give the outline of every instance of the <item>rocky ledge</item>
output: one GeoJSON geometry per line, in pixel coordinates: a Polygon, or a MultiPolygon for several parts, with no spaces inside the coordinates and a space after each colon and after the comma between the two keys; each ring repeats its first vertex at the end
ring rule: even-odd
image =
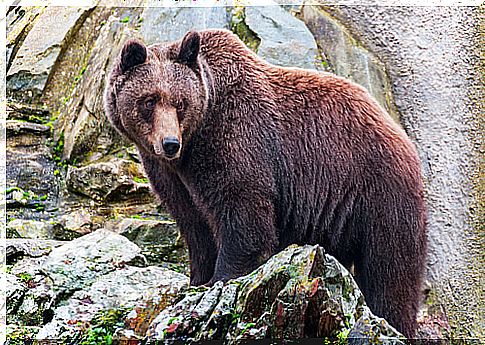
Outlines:
{"type": "Polygon", "coordinates": [[[340,341],[357,340],[361,343],[381,343],[388,340],[400,344],[403,337],[384,320],[373,315],[365,303],[364,298],[349,272],[319,246],[291,246],[248,275],[225,283],[219,282],[211,287],[188,287],[188,276],[166,268],[149,266],[140,248],[125,237],[105,229],[99,230],[71,241],[27,240],[17,239],[8,241],[7,306],[9,323],[17,325],[8,328],[9,343],[30,339],[45,340],[67,340],[74,344],[111,343],[114,339],[138,341],[191,342],[221,340],[230,344],[243,340],[319,338],[340,341]]]}

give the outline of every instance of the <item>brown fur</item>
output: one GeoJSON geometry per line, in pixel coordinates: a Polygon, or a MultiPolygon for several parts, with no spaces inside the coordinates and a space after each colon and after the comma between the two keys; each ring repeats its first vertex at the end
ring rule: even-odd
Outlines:
{"type": "Polygon", "coordinates": [[[426,253],[425,212],[420,164],[414,147],[402,129],[395,124],[362,87],[333,75],[293,68],[283,68],[270,65],[248,50],[236,36],[224,29],[188,33],[182,41],[145,48],[140,42],[128,42],[111,75],[106,94],[106,111],[116,128],[137,144],[153,189],[176,220],[189,247],[192,285],[208,284],[246,274],[272,255],[292,244],[320,244],[346,266],[355,265],[356,279],[371,309],[409,336],[414,333],[426,253]],[[177,157],[169,159],[160,153],[161,141],[168,135],[176,135],[182,145],[177,157]],[[156,95],[157,105],[149,115],[144,115],[143,101],[150,95],[156,95]]]}

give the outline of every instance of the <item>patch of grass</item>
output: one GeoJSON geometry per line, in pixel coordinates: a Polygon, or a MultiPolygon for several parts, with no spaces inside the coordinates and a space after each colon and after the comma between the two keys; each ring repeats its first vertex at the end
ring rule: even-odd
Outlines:
{"type": "Polygon", "coordinates": [[[128,23],[130,21],[130,17],[128,16],[126,16],[119,21],[122,23],[128,23]]]}

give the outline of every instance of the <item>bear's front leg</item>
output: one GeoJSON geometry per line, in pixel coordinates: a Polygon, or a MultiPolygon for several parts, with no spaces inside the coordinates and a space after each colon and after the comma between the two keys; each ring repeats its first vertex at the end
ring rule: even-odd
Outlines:
{"type": "Polygon", "coordinates": [[[218,281],[226,281],[250,273],[274,254],[278,242],[274,218],[273,204],[267,199],[258,197],[258,192],[252,191],[251,195],[238,196],[232,193],[231,200],[226,199],[223,205],[215,210],[215,215],[218,222],[218,233],[220,240],[219,251],[216,262],[214,275],[208,285],[211,285],[218,281]]]}
{"type": "Polygon", "coordinates": [[[213,275],[217,256],[217,248],[214,241],[212,233],[207,223],[196,209],[187,210],[181,217],[175,217],[183,237],[188,246],[190,266],[190,285],[197,286],[205,284],[210,280],[213,275]]]}
{"type": "Polygon", "coordinates": [[[176,221],[181,233],[188,247],[189,252],[190,270],[190,284],[196,286],[205,284],[210,280],[213,275],[217,256],[217,248],[214,238],[213,233],[210,228],[207,221],[194,203],[192,198],[189,192],[176,173],[165,164],[151,156],[144,153],[140,152],[145,169],[154,190],[158,196],[162,205],[166,208],[176,221]]]}
{"type": "Polygon", "coordinates": [[[205,284],[210,280],[214,273],[217,255],[217,247],[211,230],[206,220],[193,202],[189,193],[183,185],[174,177],[171,182],[172,186],[179,186],[176,189],[176,195],[170,200],[165,201],[168,208],[176,221],[182,235],[188,247],[190,267],[190,285],[197,286],[205,284]]]}

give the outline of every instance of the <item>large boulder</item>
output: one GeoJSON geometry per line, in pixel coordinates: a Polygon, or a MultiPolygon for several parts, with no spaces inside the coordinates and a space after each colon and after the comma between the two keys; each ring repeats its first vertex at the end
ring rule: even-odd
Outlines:
{"type": "Polygon", "coordinates": [[[94,283],[99,277],[115,270],[119,267],[129,264],[144,265],[146,260],[141,254],[140,248],[123,237],[104,229],[100,229],[96,231],[81,237],[53,250],[42,264],[41,268],[42,272],[52,280],[57,294],[68,294],[85,286],[94,283]]]}
{"type": "Polygon", "coordinates": [[[21,45],[16,48],[12,47],[9,56],[11,62],[7,75],[7,94],[10,98],[30,103],[39,101],[46,86],[50,75],[62,50],[69,41],[72,36],[82,24],[89,13],[89,8],[84,7],[62,7],[50,6],[41,10],[33,8],[26,14],[21,15],[15,11],[11,11],[10,18],[12,18],[9,32],[11,36],[9,42],[13,47],[14,43],[20,44],[17,32],[22,30],[29,29],[21,45]],[[20,19],[15,26],[15,18],[21,19],[25,17],[36,21],[32,27],[20,19]]]}
{"type": "Polygon", "coordinates": [[[83,322],[89,323],[97,313],[116,308],[145,308],[149,305],[159,306],[172,304],[179,297],[179,292],[187,286],[189,281],[185,275],[159,267],[138,267],[145,265],[145,259],[140,253],[140,249],[124,237],[107,230],[101,229],[93,233],[69,242],[34,239],[12,239],[7,241],[6,254],[8,267],[6,277],[7,311],[7,319],[12,326],[9,331],[12,337],[19,338],[30,327],[42,328],[38,336],[44,339],[56,339],[66,336],[71,337],[79,332],[78,326],[86,327],[83,322]]]}
{"type": "Polygon", "coordinates": [[[140,247],[149,264],[161,266],[184,273],[188,273],[188,251],[177,227],[176,222],[167,215],[159,219],[138,217],[134,218],[119,218],[105,222],[105,228],[124,236],[140,247]]]}
{"type": "Polygon", "coordinates": [[[190,341],[223,340],[228,343],[238,343],[243,340],[249,340],[273,338],[283,339],[320,338],[347,340],[353,338],[365,339],[371,343],[392,340],[394,344],[400,344],[404,337],[384,320],[373,315],[365,304],[364,297],[350,274],[336,259],[324,253],[320,246],[291,247],[274,256],[265,264],[247,276],[230,281],[226,284],[217,283],[212,287],[186,294],[184,299],[162,311],[152,323],[147,333],[148,339],[169,341],[178,340],[190,341]]]}
{"type": "Polygon", "coordinates": [[[216,7],[199,7],[195,8],[187,7],[146,7],[141,16],[142,19],[139,30],[139,34],[146,44],[174,41],[182,38],[188,30],[201,30],[211,28],[224,28],[229,29],[230,23],[230,17],[226,8],[221,5],[216,7]]]}
{"type": "Polygon", "coordinates": [[[126,266],[101,276],[93,283],[84,287],[73,294],[68,301],[54,310],[54,318],[41,329],[36,338],[40,340],[59,339],[71,339],[79,335],[88,328],[90,324],[96,316],[110,310],[123,310],[127,311],[144,309],[148,306],[155,305],[162,308],[175,302],[179,293],[188,285],[188,278],[182,274],[162,268],[152,266],[144,268],[126,266]]]}
{"type": "Polygon", "coordinates": [[[79,167],[69,167],[66,179],[68,189],[72,192],[81,194],[95,200],[110,201],[122,200],[131,197],[141,198],[150,202],[154,200],[150,191],[150,187],[139,164],[132,161],[114,157],[109,160],[98,162],[79,167]]]}
{"type": "Polygon", "coordinates": [[[276,3],[271,6],[248,6],[240,10],[244,21],[247,28],[259,41],[256,47],[257,54],[269,62],[281,66],[298,67],[310,69],[322,68],[317,45],[312,34],[301,20],[297,18],[276,3]]]}
{"type": "Polygon", "coordinates": [[[399,123],[399,115],[394,104],[393,96],[391,86],[391,82],[388,77],[386,69],[384,65],[377,56],[367,49],[348,32],[347,29],[331,16],[321,9],[316,6],[302,6],[301,13],[302,19],[310,31],[317,42],[321,53],[332,72],[338,75],[349,79],[365,87],[373,97],[375,97],[379,104],[387,110],[397,123],[399,123]]]}

